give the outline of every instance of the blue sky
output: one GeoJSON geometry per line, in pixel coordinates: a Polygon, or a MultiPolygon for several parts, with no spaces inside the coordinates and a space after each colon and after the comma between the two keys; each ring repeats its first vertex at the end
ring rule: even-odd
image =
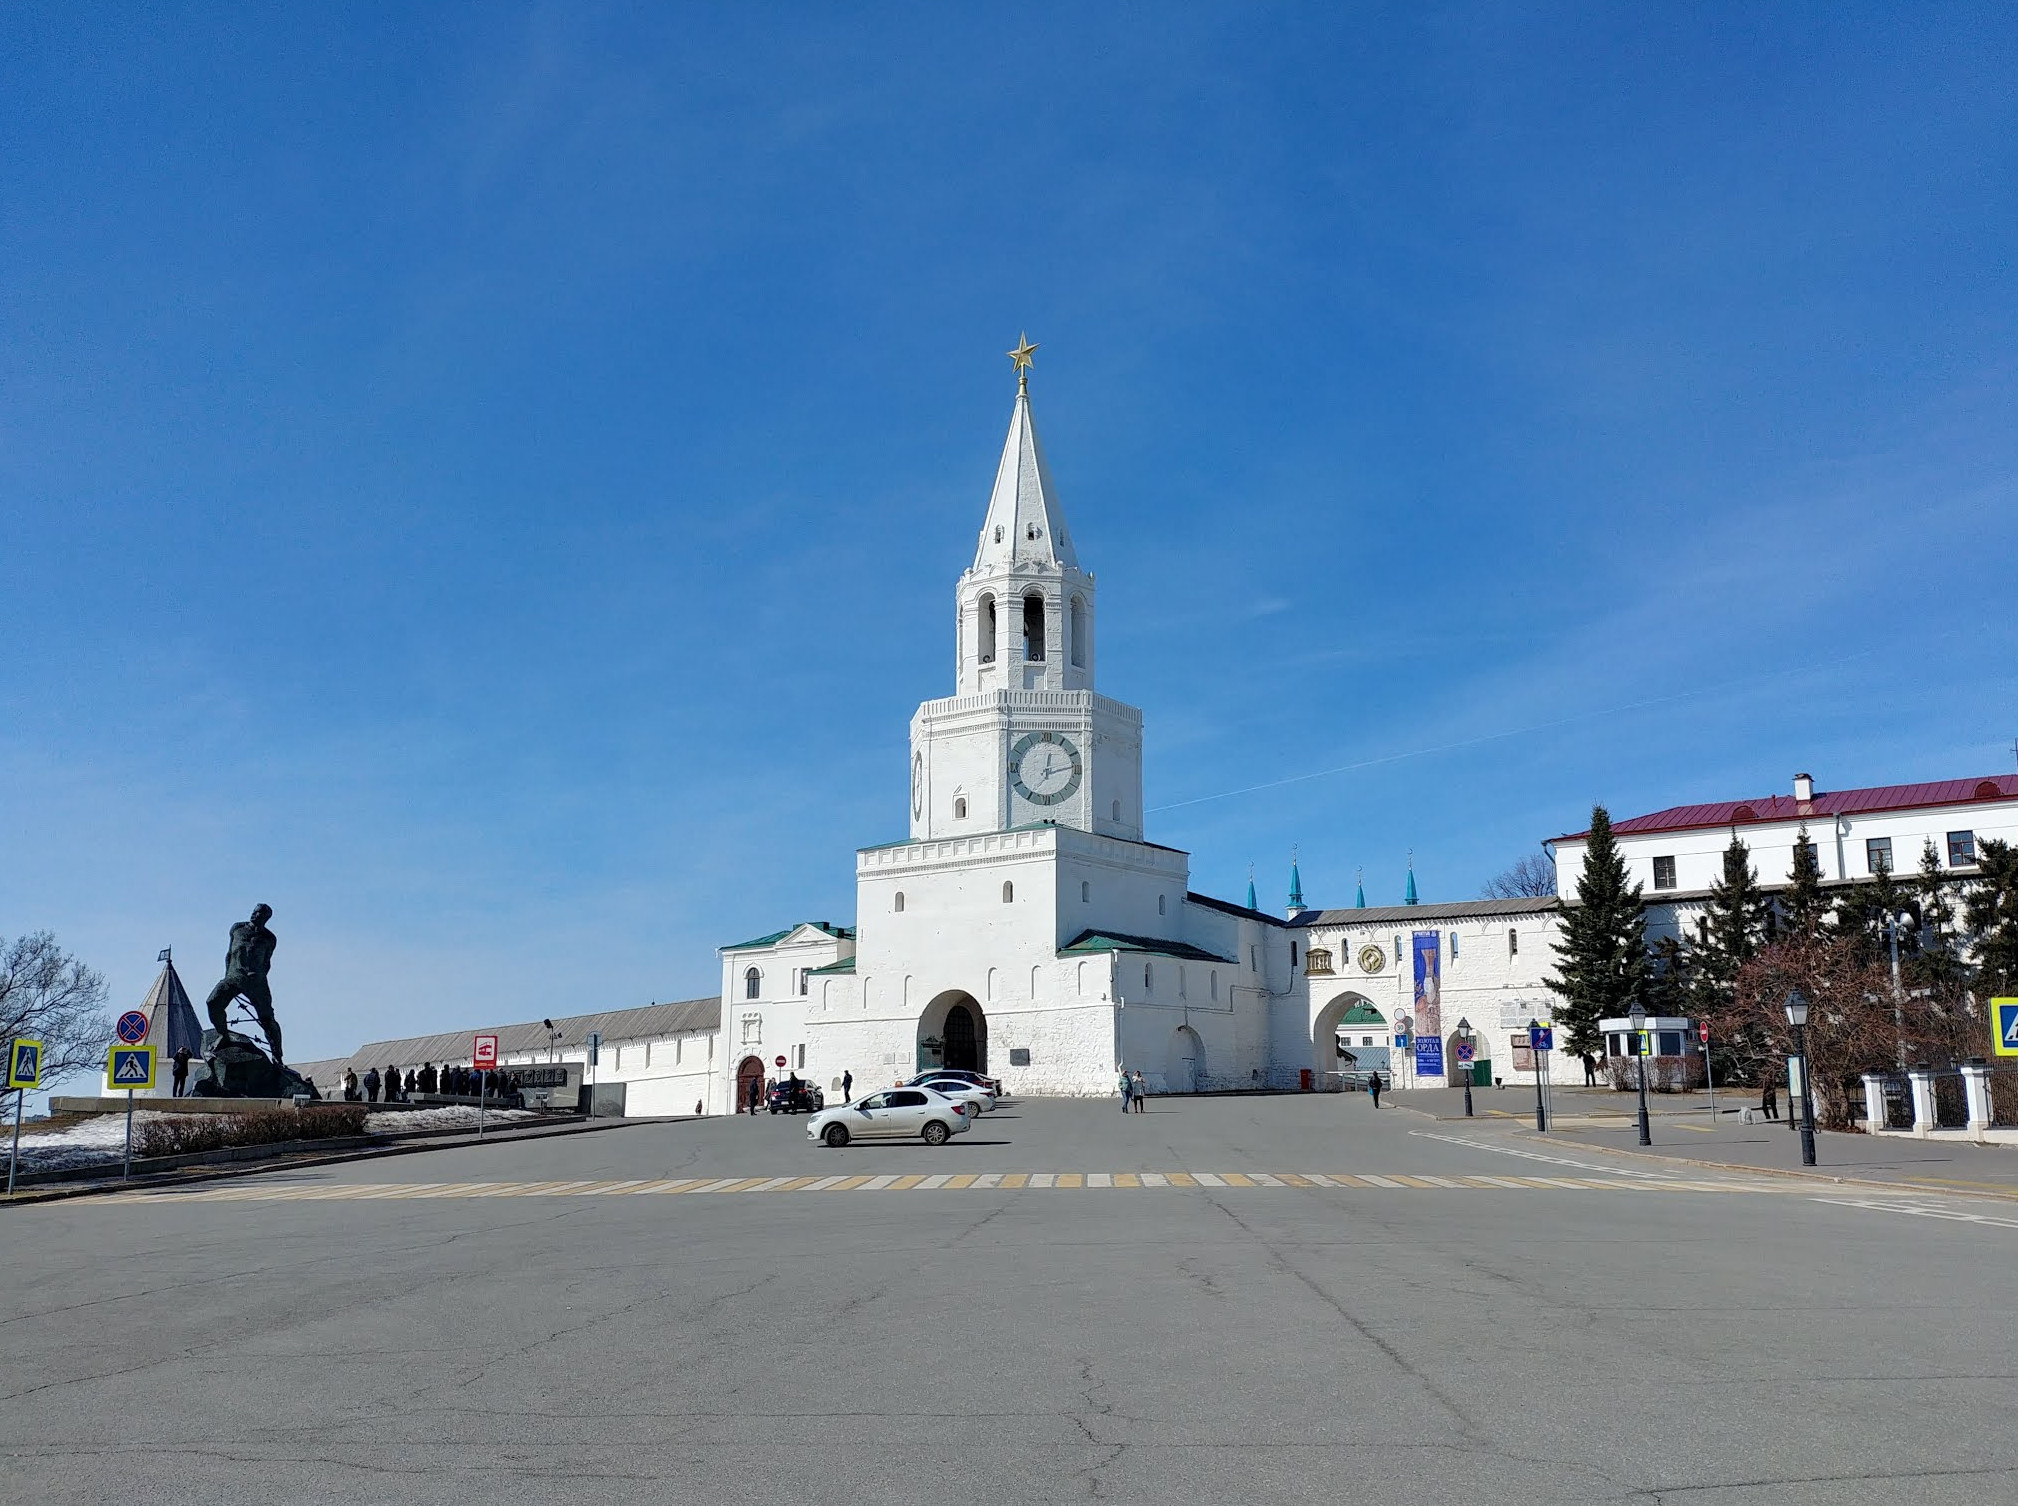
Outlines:
{"type": "Polygon", "coordinates": [[[1619,813],[1785,789],[1798,768],[1833,788],[2011,769],[2018,637],[2007,600],[2018,515],[2018,15],[2006,7],[517,7],[9,8],[0,19],[0,832],[0,935],[49,926],[136,1004],[169,944],[199,995],[252,902],[274,904],[280,1016],[303,1059],[383,1035],[712,993],[718,946],[799,918],[852,919],[852,849],[904,831],[908,715],[951,687],[952,582],[969,559],[1014,393],[1006,350],[1024,329],[1039,343],[1035,409],[1083,562],[1101,578],[1101,688],[1145,709],[1151,838],[1192,851],[1194,887],[1281,904],[1292,843],[1315,903],[1398,900],[1411,847],[1425,899],[1457,898],[1603,800],[1619,813]]]}

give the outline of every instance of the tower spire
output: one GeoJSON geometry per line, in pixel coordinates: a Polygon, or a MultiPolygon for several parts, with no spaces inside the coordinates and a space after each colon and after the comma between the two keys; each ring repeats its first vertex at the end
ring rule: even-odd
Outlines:
{"type": "Polygon", "coordinates": [[[1363,878],[1363,866],[1357,870],[1356,880],[1357,884],[1356,903],[1356,908],[1366,908],[1363,878]]]}
{"type": "Polygon", "coordinates": [[[1018,392],[974,562],[975,569],[1011,569],[1021,566],[1057,567],[1077,571],[1078,564],[1063,511],[1034,426],[1028,392],[1028,373],[1036,345],[1025,338],[1008,354],[1018,374],[1018,392]]]}
{"type": "Polygon", "coordinates": [[[1306,908],[1301,886],[1297,846],[1292,847],[1292,866],[1288,907],[1288,917],[1293,918],[1302,913],[1306,908]]]}
{"type": "Polygon", "coordinates": [[[1413,856],[1411,848],[1408,852],[1408,865],[1406,889],[1404,903],[1408,905],[1414,905],[1419,902],[1415,877],[1413,870],[1413,856]]]}
{"type": "Polygon", "coordinates": [[[1258,899],[1255,886],[1254,873],[1254,865],[1250,861],[1246,905],[1249,910],[1256,910],[1258,906],[1258,899]]]}

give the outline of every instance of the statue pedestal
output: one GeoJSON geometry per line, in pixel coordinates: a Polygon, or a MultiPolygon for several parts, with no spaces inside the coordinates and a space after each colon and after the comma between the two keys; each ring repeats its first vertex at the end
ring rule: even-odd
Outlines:
{"type": "Polygon", "coordinates": [[[276,1063],[261,1048],[244,1037],[234,1034],[218,1037],[207,1058],[207,1070],[191,1084],[189,1091],[191,1097],[286,1100],[303,1093],[314,1099],[321,1097],[313,1085],[291,1069],[276,1063]]]}

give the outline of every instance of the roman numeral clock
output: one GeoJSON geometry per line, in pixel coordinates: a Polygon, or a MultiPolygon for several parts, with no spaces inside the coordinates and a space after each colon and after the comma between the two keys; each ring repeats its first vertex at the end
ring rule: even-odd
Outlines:
{"type": "Polygon", "coordinates": [[[1013,790],[1026,801],[1037,806],[1054,806],[1068,799],[1079,790],[1083,779],[1083,762],[1080,750],[1065,734],[1047,730],[1027,733],[1016,740],[1010,751],[1008,770],[1013,790]]]}

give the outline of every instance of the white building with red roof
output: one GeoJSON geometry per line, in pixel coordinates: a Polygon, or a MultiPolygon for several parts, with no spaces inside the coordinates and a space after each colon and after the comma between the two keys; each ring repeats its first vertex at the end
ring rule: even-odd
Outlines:
{"type": "MultiPolygon", "coordinates": [[[[1796,774],[1789,794],[1680,806],[1613,822],[1613,830],[1630,879],[1640,884],[1648,909],[1649,939],[1678,934],[1693,940],[1711,887],[1721,876],[1723,855],[1734,834],[1745,842],[1761,886],[1769,891],[1787,888],[1802,831],[1814,846],[1824,885],[1867,882],[1884,870],[1906,878],[1917,874],[1930,845],[1942,871],[1962,878],[1975,873],[1979,846],[1986,837],[2018,843],[2018,775],[1999,775],[1837,791],[1818,791],[1811,775],[1796,774]]],[[[1556,860],[1559,896],[1573,899],[1589,836],[1585,830],[1547,843],[1556,860]]]]}

